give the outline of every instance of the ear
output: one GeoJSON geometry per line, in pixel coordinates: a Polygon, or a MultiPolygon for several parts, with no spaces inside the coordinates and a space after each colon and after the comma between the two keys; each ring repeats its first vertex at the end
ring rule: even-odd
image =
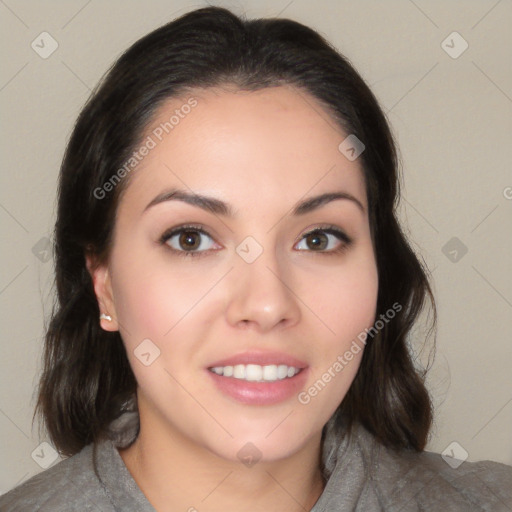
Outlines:
{"type": "Polygon", "coordinates": [[[95,257],[90,254],[85,255],[86,265],[92,279],[95,293],[98,302],[100,313],[111,317],[111,320],[98,318],[102,329],[113,332],[119,330],[117,319],[111,281],[110,272],[108,265],[98,264],[95,257]]]}

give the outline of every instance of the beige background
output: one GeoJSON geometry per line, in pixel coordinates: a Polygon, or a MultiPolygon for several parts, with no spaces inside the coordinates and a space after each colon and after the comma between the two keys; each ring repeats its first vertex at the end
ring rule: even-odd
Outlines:
{"type": "MultiPolygon", "coordinates": [[[[374,90],[388,114],[401,150],[405,179],[402,219],[416,247],[432,270],[439,309],[438,353],[429,382],[436,406],[436,423],[428,449],[442,453],[454,440],[469,454],[468,460],[490,459],[512,464],[511,320],[512,316],[512,177],[511,168],[512,60],[511,49],[512,3],[508,0],[454,1],[428,0],[359,1],[251,0],[213,2],[252,17],[283,16],[314,26],[348,56],[374,90]],[[441,43],[456,30],[470,46],[457,59],[447,55],[441,43]],[[461,242],[469,251],[460,259],[461,242]]],[[[205,2],[151,0],[115,1],[3,0],[0,5],[3,63],[0,73],[0,106],[2,114],[2,164],[0,194],[0,220],[2,232],[2,263],[0,269],[0,297],[2,321],[0,352],[0,494],[42,470],[37,455],[45,452],[46,464],[51,450],[31,427],[44,324],[51,310],[52,263],[45,254],[45,237],[51,237],[58,167],[74,120],[94,85],[119,54],[142,35],[205,2]],[[48,59],[42,59],[30,46],[43,30],[49,32],[60,46],[48,59]]],[[[452,53],[461,51],[464,41],[451,35],[445,44],[452,53]]],[[[463,454],[457,445],[454,454],[463,454]]]]}

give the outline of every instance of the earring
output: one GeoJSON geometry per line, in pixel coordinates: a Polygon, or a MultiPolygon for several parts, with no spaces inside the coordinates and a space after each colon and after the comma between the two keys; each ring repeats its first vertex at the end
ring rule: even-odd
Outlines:
{"type": "Polygon", "coordinates": [[[112,317],[109,315],[107,315],[103,313],[100,316],[100,320],[103,319],[104,319],[108,321],[112,321],[112,317]]]}

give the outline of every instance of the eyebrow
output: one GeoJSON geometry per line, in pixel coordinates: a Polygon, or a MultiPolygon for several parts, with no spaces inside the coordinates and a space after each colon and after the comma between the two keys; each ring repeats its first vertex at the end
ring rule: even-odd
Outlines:
{"type": "MultiPolygon", "coordinates": [[[[217,215],[233,218],[235,217],[235,212],[229,204],[221,200],[208,196],[188,192],[181,189],[174,188],[163,192],[155,197],[145,208],[143,213],[155,206],[170,201],[181,201],[217,215]]],[[[292,208],[292,215],[299,216],[309,213],[335,200],[347,200],[353,203],[364,213],[365,209],[362,203],[354,196],[346,192],[339,191],[322,194],[309,198],[298,203],[292,208]]]]}

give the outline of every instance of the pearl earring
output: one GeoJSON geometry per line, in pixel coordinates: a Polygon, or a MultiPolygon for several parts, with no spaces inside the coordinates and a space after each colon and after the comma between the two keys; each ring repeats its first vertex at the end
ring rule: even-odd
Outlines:
{"type": "Polygon", "coordinates": [[[112,317],[109,315],[107,315],[103,313],[100,316],[100,320],[103,319],[104,319],[108,321],[112,321],[112,317]]]}

